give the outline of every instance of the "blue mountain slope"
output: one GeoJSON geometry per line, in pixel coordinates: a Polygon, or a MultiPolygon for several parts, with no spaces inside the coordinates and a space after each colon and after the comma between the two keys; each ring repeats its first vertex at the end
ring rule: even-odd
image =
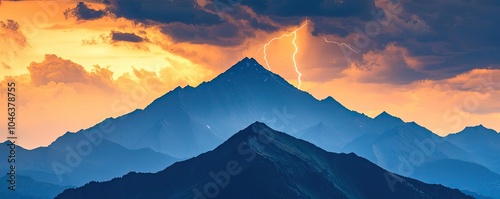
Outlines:
{"type": "Polygon", "coordinates": [[[369,117],[347,109],[331,98],[319,101],[306,92],[298,90],[279,76],[265,69],[252,58],[245,58],[211,81],[203,83],[195,88],[190,87],[178,88],[160,97],[143,110],[138,110],[124,116],[109,120],[117,129],[112,133],[106,135],[106,139],[110,140],[126,147],[134,149],[146,147],[176,157],[191,157],[213,148],[232,135],[231,133],[243,128],[247,124],[257,120],[264,122],[272,127],[294,134],[320,122],[342,131],[341,137],[348,142],[366,133],[372,132],[367,126],[372,126],[373,121],[369,117]]]}
{"type": "Polygon", "coordinates": [[[412,177],[428,183],[432,183],[445,184],[450,187],[456,188],[482,194],[482,195],[494,198],[500,198],[500,176],[484,167],[473,163],[456,160],[445,159],[426,163],[418,167],[416,167],[412,177]]]}
{"type": "Polygon", "coordinates": [[[369,135],[359,138],[346,146],[343,151],[348,152],[354,152],[392,171],[401,172],[398,168],[401,162],[410,162],[409,158],[415,156],[416,161],[421,162],[425,162],[440,159],[457,159],[467,161],[472,161],[473,157],[469,155],[466,151],[450,143],[428,130],[415,123],[412,122],[399,125],[377,136],[369,135]]]}
{"type": "MultiPolygon", "coordinates": [[[[14,192],[6,188],[0,189],[0,195],[3,198],[26,199],[52,199],[56,196],[64,191],[65,189],[72,188],[71,186],[61,186],[53,184],[41,182],[38,182],[29,177],[24,176],[20,175],[16,175],[16,188],[14,192]]],[[[10,176],[4,176],[0,178],[0,182],[7,182],[10,176]]]]}
{"type": "MultiPolygon", "coordinates": [[[[49,147],[55,153],[64,153],[66,145],[76,146],[81,139],[72,135],[88,136],[89,132],[103,132],[104,139],[103,143],[110,143],[127,150],[140,150],[149,149],[149,153],[154,151],[178,158],[189,158],[214,148],[249,123],[256,121],[264,122],[271,127],[306,139],[310,142],[333,152],[354,152],[389,170],[405,175],[411,175],[406,172],[399,172],[398,167],[402,160],[408,161],[413,152],[427,153],[415,141],[423,142],[429,139],[436,142],[433,151],[423,159],[422,164],[445,159],[454,159],[477,162],[477,155],[462,149],[414,123],[406,124],[400,119],[385,112],[373,119],[359,113],[347,109],[334,99],[330,97],[318,101],[308,93],[298,90],[279,76],[265,69],[253,59],[245,58],[211,81],[203,83],[195,88],[188,86],[184,88],[178,87],[157,99],[143,110],[137,110],[117,118],[109,118],[91,128],[74,133],[69,133],[61,137],[49,147]]],[[[50,169],[46,169],[46,164],[41,166],[34,164],[27,173],[36,179],[53,179],[50,169]]],[[[103,149],[100,153],[103,157],[96,162],[100,164],[108,164],[113,158],[106,159],[107,149],[103,149]]],[[[79,176],[63,178],[72,184],[83,183],[79,176]]],[[[138,171],[153,170],[158,167],[145,168],[145,164],[128,169],[138,171]]],[[[35,157],[41,157],[49,152],[32,151],[39,154],[35,157]]],[[[151,165],[156,167],[154,158],[150,158],[151,165]]],[[[91,176],[84,176],[87,181],[91,176]]],[[[139,154],[135,158],[140,159],[139,154]]]]}
{"type": "Polygon", "coordinates": [[[464,130],[460,132],[455,134],[451,134],[445,137],[446,140],[464,149],[471,154],[476,158],[477,162],[489,168],[498,174],[500,174],[500,133],[497,132],[491,129],[489,129],[481,125],[478,126],[465,128],[464,130]]]}
{"type": "Polygon", "coordinates": [[[339,135],[343,132],[332,128],[321,122],[317,124],[302,131],[297,136],[297,137],[310,142],[328,151],[339,151],[349,142],[341,138],[344,136],[339,135]]]}
{"type": "Polygon", "coordinates": [[[476,156],[446,140],[436,135],[424,128],[414,123],[405,123],[385,132],[378,136],[370,135],[362,136],[346,146],[343,151],[354,152],[359,155],[366,158],[384,168],[390,171],[406,176],[421,180],[425,182],[442,184],[449,187],[472,191],[487,196],[495,198],[499,198],[500,190],[500,175],[499,175],[476,163],[476,156]]]}
{"type": "MultiPolygon", "coordinates": [[[[82,134],[78,134],[70,133],[60,138],[48,147],[42,147],[31,150],[26,150],[19,146],[16,149],[16,170],[18,174],[28,176],[39,182],[45,182],[57,185],[65,185],[80,186],[92,180],[102,181],[111,179],[114,177],[120,176],[131,171],[152,172],[158,171],[178,160],[163,154],[148,149],[130,150],[110,141],[104,140],[95,145],[85,145],[85,143],[89,143],[87,137],[82,134]]],[[[0,144],[0,152],[7,158],[8,148],[7,142],[0,144]]],[[[7,161],[0,161],[0,172],[7,173],[8,169],[7,161]]]]}

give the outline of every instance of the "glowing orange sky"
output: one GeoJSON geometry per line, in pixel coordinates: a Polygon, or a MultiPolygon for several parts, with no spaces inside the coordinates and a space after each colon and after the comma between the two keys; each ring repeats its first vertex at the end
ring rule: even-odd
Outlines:
{"type": "MultiPolygon", "coordinates": [[[[53,13],[44,11],[38,2],[2,2],[0,9],[0,21],[11,19],[19,23],[29,45],[25,47],[15,46],[9,51],[3,48],[0,59],[11,67],[0,67],[2,83],[2,102],[6,97],[6,82],[15,80],[19,88],[18,128],[20,145],[27,148],[47,145],[66,132],[87,128],[107,117],[115,117],[138,108],[143,108],[156,98],[178,86],[194,85],[211,79],[245,56],[256,58],[261,64],[265,64],[263,57],[263,47],[270,39],[292,31],[302,24],[287,27],[277,33],[255,32],[255,37],[247,39],[243,44],[236,47],[221,47],[205,44],[176,43],[153,27],[148,28],[136,26],[130,20],[105,18],[93,21],[75,23],[75,19],[64,17],[63,11],[74,6],[74,2],[56,2],[57,7],[53,13]],[[83,41],[98,39],[100,35],[109,35],[111,30],[130,32],[142,31],[151,42],[140,44],[100,42],[87,46],[83,41]],[[145,88],[148,94],[134,99],[132,88],[145,88]],[[74,69],[57,77],[56,72],[69,66],[74,69]],[[37,16],[47,16],[45,23],[33,23],[37,16]],[[50,74],[41,79],[33,79],[32,74],[50,74]],[[75,72],[80,66],[86,71],[82,74],[75,72]],[[29,22],[33,24],[34,29],[28,31],[29,22]],[[47,83],[37,85],[34,80],[47,83]],[[83,80],[73,82],[78,77],[83,80]],[[52,63],[52,68],[45,67],[52,63]],[[56,56],[45,56],[50,53],[56,56]]],[[[342,52],[338,46],[324,42],[324,37],[311,35],[312,28],[307,26],[297,32],[297,65],[302,74],[302,90],[309,92],[319,99],[332,96],[347,107],[374,117],[382,111],[386,111],[407,121],[415,121],[441,135],[457,132],[468,126],[481,124],[500,131],[500,113],[488,110],[500,107],[500,71],[491,69],[477,69],[444,80],[430,80],[401,85],[378,83],[367,83],[359,80],[378,77],[383,72],[392,69],[385,66],[397,61],[394,55],[402,56],[403,60],[418,69],[420,63],[406,54],[406,49],[390,44],[381,52],[365,52],[362,57],[381,66],[368,70],[352,65],[346,70],[337,71],[325,65],[344,59],[342,52]],[[481,82],[485,79],[491,79],[487,85],[481,82]],[[479,89],[462,90],[466,87],[479,89]],[[337,76],[324,76],[333,73],[337,76]]],[[[297,85],[297,74],[293,66],[292,56],[295,49],[292,42],[293,36],[274,41],[267,49],[268,60],[274,72],[279,74],[293,84],[297,85]]],[[[12,45],[7,38],[1,41],[3,46],[12,45]]],[[[1,122],[0,129],[6,129],[6,122],[1,122]]],[[[0,106],[2,113],[6,113],[6,106],[0,106]]]]}

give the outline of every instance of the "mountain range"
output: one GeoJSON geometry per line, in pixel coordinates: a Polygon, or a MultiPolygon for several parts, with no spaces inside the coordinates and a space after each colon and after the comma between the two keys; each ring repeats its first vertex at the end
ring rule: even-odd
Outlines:
{"type": "MultiPolygon", "coordinates": [[[[19,172],[37,181],[64,186],[80,186],[91,181],[105,181],[122,175],[130,171],[143,172],[154,172],[162,170],[174,162],[193,157],[213,149],[242,129],[256,121],[261,121],[270,127],[307,141],[330,152],[354,153],[391,172],[431,183],[440,184],[462,190],[468,193],[496,198],[500,198],[499,151],[498,145],[500,134],[482,126],[467,128],[463,131],[443,138],[413,122],[406,122],[385,112],[373,118],[349,109],[331,97],[319,100],[308,93],[296,88],[278,75],[267,70],[252,58],[245,58],[209,82],[204,82],[195,88],[190,86],[178,87],[158,98],[145,108],[137,110],[116,118],[108,118],[92,127],[73,133],[66,133],[47,147],[42,147],[32,150],[19,149],[19,172]],[[64,172],[61,181],[54,169],[54,163],[61,163],[58,168],[64,172]],[[80,163],[68,165],[68,155],[75,153],[81,157],[69,159],[80,163]]],[[[7,171],[7,165],[0,161],[0,172],[7,171]]]]}
{"type": "MultiPolygon", "coordinates": [[[[87,132],[80,133],[67,133],[63,136],[59,138],[47,147],[42,147],[31,150],[27,150],[19,146],[16,147],[17,160],[16,163],[16,172],[21,175],[28,176],[36,181],[41,182],[64,186],[80,186],[92,180],[103,181],[126,174],[130,171],[155,172],[160,170],[179,160],[162,153],[155,152],[150,149],[140,149],[134,150],[125,148],[122,146],[106,140],[91,142],[87,136],[87,132]]],[[[0,161],[0,173],[8,173],[8,168],[7,161],[0,161]]],[[[6,142],[0,144],[1,154],[7,156],[9,150],[6,142]]]]}
{"type": "Polygon", "coordinates": [[[462,148],[475,157],[475,161],[489,168],[496,173],[500,173],[500,137],[498,133],[492,129],[488,129],[482,125],[479,125],[474,127],[467,127],[459,133],[451,134],[445,137],[446,140],[462,148]]]}
{"type": "MultiPolygon", "coordinates": [[[[5,188],[0,189],[0,195],[3,198],[28,199],[52,199],[66,189],[74,187],[70,186],[62,186],[49,183],[35,181],[30,177],[25,176],[21,175],[16,175],[16,188],[15,192],[5,188]]],[[[0,178],[0,182],[8,182],[9,179],[7,175],[0,178]]]]}
{"type": "Polygon", "coordinates": [[[348,154],[329,153],[305,141],[297,139],[284,133],[274,131],[262,123],[257,122],[234,135],[214,150],[185,161],[179,162],[156,174],[131,173],[119,178],[103,183],[92,182],[82,187],[75,189],[69,189],[60,194],[56,199],[111,198],[152,198],[217,198],[226,199],[238,198],[242,199],[249,198],[360,198],[472,198],[455,189],[451,189],[438,185],[431,185],[390,173],[370,162],[352,153],[348,154]]]}

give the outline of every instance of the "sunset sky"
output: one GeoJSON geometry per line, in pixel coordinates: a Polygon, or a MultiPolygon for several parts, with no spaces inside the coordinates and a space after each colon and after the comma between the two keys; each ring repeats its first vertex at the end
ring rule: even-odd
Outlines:
{"type": "MultiPolygon", "coordinates": [[[[310,93],[319,99],[331,96],[348,108],[374,117],[384,111],[408,121],[414,121],[440,135],[458,132],[467,126],[483,125],[500,132],[500,25],[500,2],[493,0],[439,0],[427,1],[393,0],[322,0],[296,1],[272,0],[95,0],[83,1],[62,0],[58,1],[0,1],[0,56],[2,115],[6,118],[6,83],[13,81],[17,83],[17,118],[18,144],[29,149],[49,144],[67,131],[73,132],[90,127],[108,117],[117,117],[133,110],[143,108],[155,99],[178,86],[195,85],[210,80],[245,57],[253,57],[267,68],[264,56],[264,45],[272,40],[266,47],[267,59],[272,71],[282,76],[295,86],[299,84],[293,56],[296,49],[296,66],[302,75],[300,89],[310,93]]],[[[3,119],[0,128],[7,129],[7,122],[3,119]]]]}

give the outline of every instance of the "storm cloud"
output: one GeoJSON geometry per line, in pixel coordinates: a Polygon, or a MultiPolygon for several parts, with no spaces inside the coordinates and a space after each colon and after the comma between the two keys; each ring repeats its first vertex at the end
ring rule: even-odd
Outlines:
{"type": "Polygon", "coordinates": [[[75,8],[73,8],[65,10],[64,14],[66,18],[73,17],[74,17],[79,21],[90,20],[94,20],[99,19],[107,15],[106,11],[105,10],[101,10],[93,9],[83,2],[78,2],[75,8]]]}
{"type": "Polygon", "coordinates": [[[147,40],[139,36],[134,33],[121,32],[117,31],[112,31],[110,35],[112,41],[122,41],[135,43],[139,43],[145,41],[147,40]]]}
{"type": "MultiPolygon", "coordinates": [[[[351,44],[359,43],[359,37],[368,38],[369,42],[366,46],[358,47],[360,56],[350,58],[359,68],[368,63],[361,55],[386,51],[391,48],[404,50],[405,54],[391,54],[402,60],[409,56],[418,65],[409,70],[395,70],[394,73],[401,72],[397,79],[385,78],[371,78],[375,80],[397,84],[402,82],[423,80],[428,79],[446,79],[477,68],[500,68],[500,38],[500,27],[496,22],[500,17],[500,2],[492,0],[479,1],[459,0],[412,1],[406,0],[366,0],[358,1],[336,0],[296,0],[292,1],[282,0],[271,1],[263,0],[238,0],[234,1],[222,0],[197,1],[193,0],[180,1],[150,0],[110,0],[103,3],[107,6],[104,10],[95,10],[80,2],[71,12],[77,19],[92,20],[107,15],[118,18],[125,18],[146,26],[158,27],[161,32],[177,43],[205,44],[223,47],[236,47],[255,37],[258,30],[270,34],[300,24],[305,20],[311,21],[311,35],[315,37],[334,37],[351,44]]],[[[143,42],[138,35],[118,34],[112,36],[114,41],[143,42]]],[[[403,68],[404,63],[395,61],[385,63],[393,65],[383,67],[392,68],[403,68]]]]}

